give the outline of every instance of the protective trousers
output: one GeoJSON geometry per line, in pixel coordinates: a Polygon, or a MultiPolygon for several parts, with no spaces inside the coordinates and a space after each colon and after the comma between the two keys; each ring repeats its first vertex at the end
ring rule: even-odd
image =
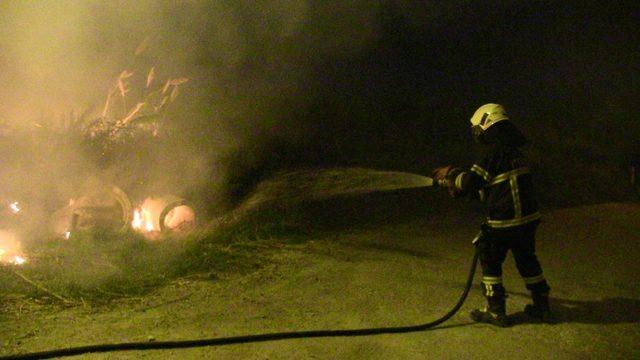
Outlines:
{"type": "Polygon", "coordinates": [[[486,297],[490,299],[504,299],[505,291],[502,281],[502,265],[509,249],[513,254],[517,268],[528,290],[530,290],[533,296],[547,296],[550,289],[545,279],[539,262],[535,253],[535,236],[539,221],[507,228],[492,228],[483,224],[482,234],[477,244],[478,248],[480,261],[483,273],[482,286],[486,297]]]}

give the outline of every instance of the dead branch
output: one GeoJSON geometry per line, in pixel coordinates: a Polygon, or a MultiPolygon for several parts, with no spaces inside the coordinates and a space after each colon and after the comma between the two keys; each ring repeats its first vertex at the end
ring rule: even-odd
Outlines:
{"type": "Polygon", "coordinates": [[[74,302],[48,289],[34,281],[30,279],[16,270],[15,269],[11,269],[12,274],[13,273],[24,281],[38,289],[52,296],[57,299],[66,304],[74,304],[74,302]]]}

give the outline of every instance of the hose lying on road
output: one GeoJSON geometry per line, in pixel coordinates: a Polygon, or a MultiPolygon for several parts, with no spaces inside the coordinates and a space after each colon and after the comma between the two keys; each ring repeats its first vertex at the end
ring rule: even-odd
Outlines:
{"type": "Polygon", "coordinates": [[[472,285],[478,258],[478,251],[475,249],[473,259],[464,290],[457,303],[450,311],[440,318],[428,323],[420,324],[411,326],[332,330],[299,331],[261,334],[230,337],[193,340],[149,342],[139,342],[108,344],[101,344],[68,348],[39,352],[1,356],[0,360],[19,359],[44,359],[88,353],[133,350],[171,349],[210,346],[217,346],[235,344],[261,342],[291,339],[327,337],[342,337],[402,333],[422,331],[432,328],[448,320],[460,309],[466,299],[472,285]]]}

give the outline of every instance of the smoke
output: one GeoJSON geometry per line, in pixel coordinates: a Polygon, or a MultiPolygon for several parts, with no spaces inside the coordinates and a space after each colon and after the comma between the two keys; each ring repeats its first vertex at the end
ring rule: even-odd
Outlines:
{"type": "MultiPolygon", "coordinates": [[[[308,126],[297,118],[314,95],[309,79],[318,77],[318,66],[327,58],[347,61],[371,44],[376,38],[375,17],[380,8],[380,2],[335,2],[277,0],[257,3],[252,1],[115,1],[52,0],[48,1],[3,1],[0,5],[0,120],[4,164],[1,175],[3,197],[23,199],[44,216],[99,180],[120,186],[135,198],[172,193],[184,196],[200,196],[203,202],[222,204],[226,185],[263,161],[264,152],[272,138],[301,139],[308,135],[308,126]],[[83,113],[97,118],[119,74],[124,70],[133,72],[131,83],[141,84],[153,67],[157,81],[184,76],[190,80],[180,88],[180,93],[163,118],[158,138],[133,143],[105,165],[70,135],[70,120],[83,113]]],[[[132,85],[132,103],[141,86],[132,85]]]]}

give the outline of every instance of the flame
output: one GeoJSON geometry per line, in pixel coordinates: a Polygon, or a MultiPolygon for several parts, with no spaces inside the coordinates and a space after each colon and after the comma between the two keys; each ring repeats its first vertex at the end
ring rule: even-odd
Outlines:
{"type": "Polygon", "coordinates": [[[140,211],[141,210],[135,209],[133,215],[132,228],[135,230],[140,230],[142,225],[142,221],[140,211]]]}
{"type": "Polygon", "coordinates": [[[21,265],[25,263],[26,261],[26,259],[18,255],[15,255],[13,258],[12,262],[11,260],[10,262],[16,265],[21,265]]]}
{"type": "Polygon", "coordinates": [[[150,233],[156,231],[153,222],[151,214],[145,207],[141,207],[134,210],[133,216],[133,220],[131,224],[133,229],[142,232],[150,233]]]}
{"type": "Polygon", "coordinates": [[[184,205],[174,206],[176,198],[168,197],[152,197],[146,198],[142,204],[133,211],[133,218],[131,225],[134,230],[143,233],[147,238],[152,239],[158,238],[163,230],[167,230],[177,232],[183,232],[191,227],[195,224],[195,213],[191,207],[184,205]],[[164,212],[168,206],[173,206],[165,215],[164,212]]]}
{"type": "Polygon", "coordinates": [[[13,202],[9,204],[10,211],[15,214],[19,213],[21,210],[20,204],[17,202],[13,202]]]}
{"type": "Polygon", "coordinates": [[[14,233],[4,230],[0,230],[0,264],[5,263],[16,265],[22,265],[28,261],[23,255],[21,249],[21,245],[14,233]]]}
{"type": "Polygon", "coordinates": [[[147,232],[151,232],[154,231],[154,227],[152,222],[150,221],[152,220],[147,219],[145,225],[145,229],[147,232]]]}

